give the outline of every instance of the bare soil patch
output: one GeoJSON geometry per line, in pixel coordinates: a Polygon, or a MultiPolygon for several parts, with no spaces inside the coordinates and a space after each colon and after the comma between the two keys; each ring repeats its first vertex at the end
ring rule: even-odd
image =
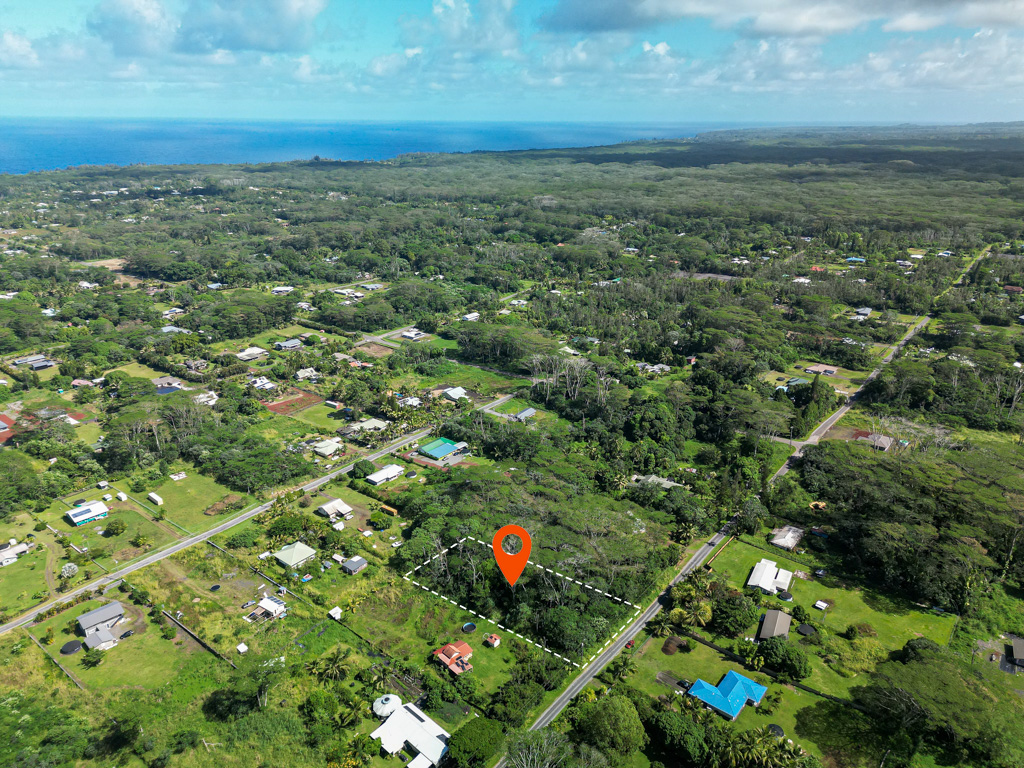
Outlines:
{"type": "Polygon", "coordinates": [[[395,350],[392,348],[372,342],[358,347],[358,350],[374,358],[382,358],[392,354],[395,350]]]}

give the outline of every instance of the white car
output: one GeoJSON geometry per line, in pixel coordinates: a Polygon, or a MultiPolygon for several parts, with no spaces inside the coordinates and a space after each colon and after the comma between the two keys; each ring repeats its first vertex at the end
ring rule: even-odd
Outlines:
{"type": "Polygon", "coordinates": [[[355,515],[351,513],[344,515],[344,520],[349,520],[354,519],[355,515]]]}
{"type": "Polygon", "coordinates": [[[397,541],[391,544],[392,549],[393,548],[397,548],[401,546],[403,542],[401,541],[397,541]]]}
{"type": "Polygon", "coordinates": [[[370,531],[363,531],[362,534],[363,537],[367,537],[368,538],[372,536],[374,532],[370,531]]]}

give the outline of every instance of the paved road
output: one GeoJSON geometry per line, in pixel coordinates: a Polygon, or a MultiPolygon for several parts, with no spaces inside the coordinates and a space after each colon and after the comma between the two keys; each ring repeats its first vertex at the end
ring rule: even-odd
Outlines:
{"type": "MultiPolygon", "coordinates": [[[[20,617],[0,626],[0,634],[31,623],[39,613],[59,604],[67,602],[82,593],[104,588],[135,571],[153,564],[188,547],[195,545],[246,521],[270,508],[273,502],[267,502],[224,522],[209,530],[178,541],[167,547],[121,569],[108,573],[101,578],[66,593],[59,598],[38,606],[20,617]]],[[[422,428],[364,457],[372,461],[395,452],[405,446],[418,441],[430,433],[431,428],[422,428]]],[[[352,462],[301,486],[303,491],[313,491],[337,477],[350,471],[356,462],[352,462]]],[[[513,395],[507,395],[479,407],[475,410],[485,410],[499,405],[511,399],[513,395]]]]}
{"type": "MultiPolygon", "coordinates": [[[[668,601],[668,593],[672,587],[684,579],[689,573],[702,566],[717,545],[730,535],[733,520],[729,520],[719,532],[705,542],[695,554],[688,560],[663,593],[648,606],[627,629],[618,635],[608,647],[584,667],[582,671],[548,708],[544,710],[531,726],[529,730],[539,730],[549,725],[581,690],[609,663],[622,651],[626,643],[640,632],[649,621],[661,611],[668,601]]],[[[503,759],[498,768],[505,764],[503,759]]]]}

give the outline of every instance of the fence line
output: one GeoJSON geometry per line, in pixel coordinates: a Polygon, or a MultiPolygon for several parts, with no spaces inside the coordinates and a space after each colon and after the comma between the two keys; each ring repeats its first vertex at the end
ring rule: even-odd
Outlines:
{"type": "Polygon", "coordinates": [[[171,621],[183,630],[198,643],[204,648],[222,660],[229,664],[232,668],[237,669],[236,665],[214,648],[207,643],[185,625],[165,610],[160,612],[171,621]]]}
{"type": "Polygon", "coordinates": [[[31,633],[27,633],[34,643],[43,651],[44,655],[54,663],[73,683],[83,691],[87,690],[70,672],[51,655],[47,653],[44,647],[31,633]]]}

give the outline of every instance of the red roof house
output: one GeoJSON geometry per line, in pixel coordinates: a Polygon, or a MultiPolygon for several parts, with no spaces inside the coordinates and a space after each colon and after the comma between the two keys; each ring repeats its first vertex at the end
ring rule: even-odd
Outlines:
{"type": "Polygon", "coordinates": [[[471,647],[465,641],[459,641],[445,645],[440,649],[433,651],[433,654],[438,661],[456,675],[471,671],[472,667],[468,660],[473,654],[471,647]]]}

